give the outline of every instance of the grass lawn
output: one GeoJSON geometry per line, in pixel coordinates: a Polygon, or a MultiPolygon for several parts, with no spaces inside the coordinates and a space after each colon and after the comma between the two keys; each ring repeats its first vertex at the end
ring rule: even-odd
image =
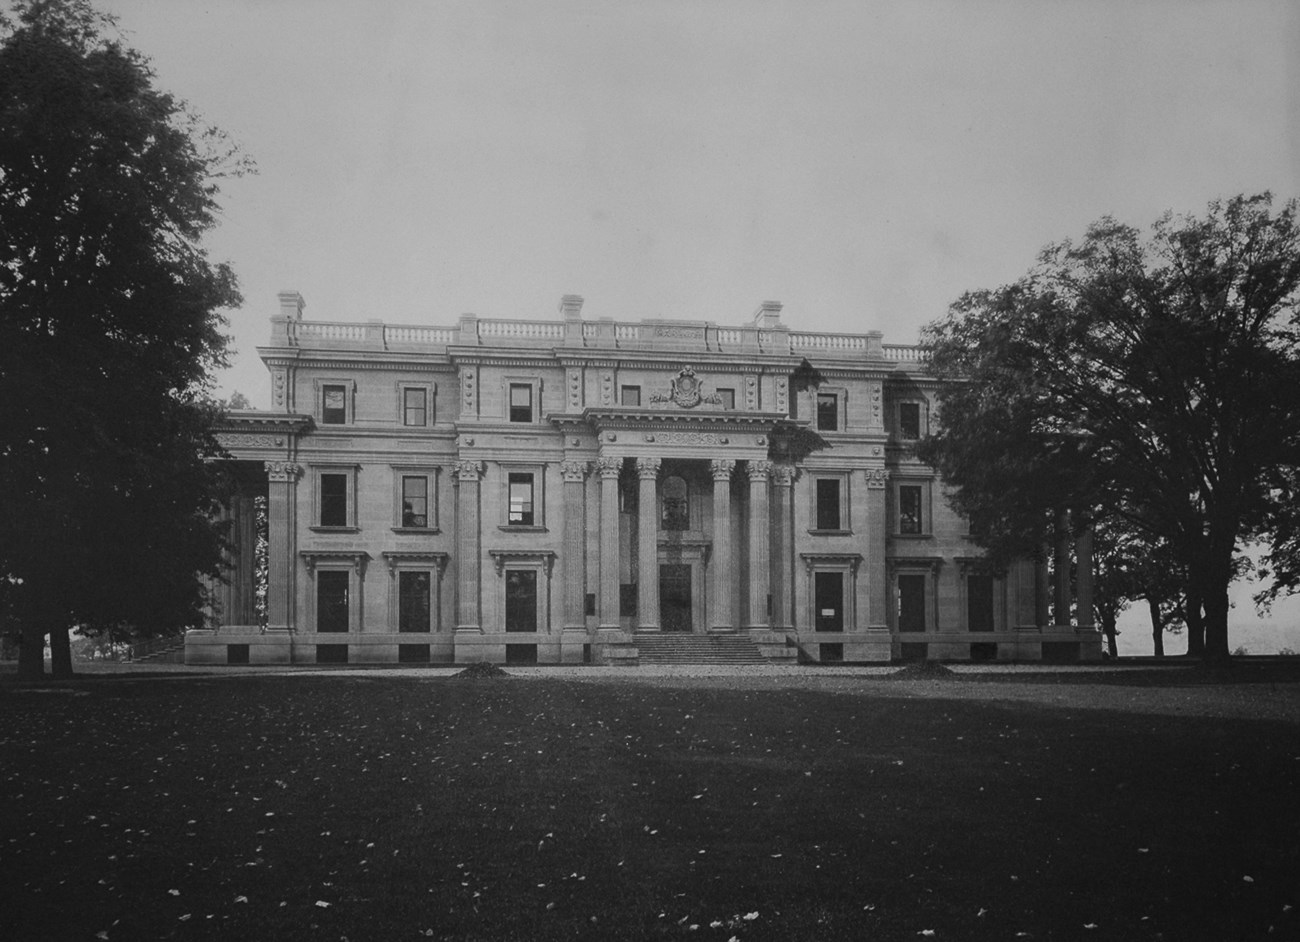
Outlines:
{"type": "MultiPolygon", "coordinates": [[[[1123,707],[1127,684],[1142,685],[1140,674],[1101,687],[1064,684],[1050,704],[1012,697],[1017,680],[652,683],[547,679],[426,679],[355,673],[325,677],[117,677],[36,690],[0,682],[1,939],[679,939],[703,942],[811,939],[1127,939],[1210,940],[1300,938],[1300,738],[1300,725],[1279,720],[1167,715],[1123,707]]],[[[1275,682],[1240,689],[1245,698],[1279,691],[1275,682]]]]}

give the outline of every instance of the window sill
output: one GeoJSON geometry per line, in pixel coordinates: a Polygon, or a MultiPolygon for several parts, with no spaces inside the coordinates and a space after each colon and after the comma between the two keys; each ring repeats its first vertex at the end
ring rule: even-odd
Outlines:
{"type": "Polygon", "coordinates": [[[440,528],[436,527],[392,527],[391,530],[395,533],[422,534],[436,534],[440,533],[440,528]]]}
{"type": "Polygon", "coordinates": [[[355,533],[360,532],[360,528],[353,526],[323,526],[318,525],[309,527],[312,532],[323,533],[355,533]]]}
{"type": "Polygon", "coordinates": [[[895,533],[890,535],[892,539],[903,540],[926,540],[934,538],[932,533],[895,533]]]}
{"type": "Polygon", "coordinates": [[[851,536],[853,531],[846,529],[809,529],[809,534],[816,536],[851,536]]]}
{"type": "Polygon", "coordinates": [[[548,532],[546,526],[534,525],[501,525],[497,528],[504,532],[548,532]]]}

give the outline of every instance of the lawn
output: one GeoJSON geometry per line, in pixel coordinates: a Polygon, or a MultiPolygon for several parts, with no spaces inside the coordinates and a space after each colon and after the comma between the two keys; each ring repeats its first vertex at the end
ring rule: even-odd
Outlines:
{"type": "MultiPolygon", "coordinates": [[[[1299,937],[1300,725],[1278,720],[1167,715],[1124,706],[1127,680],[1121,677],[1081,698],[1071,683],[1050,704],[1015,697],[1016,682],[856,680],[740,684],[398,677],[375,673],[314,677],[212,677],[117,677],[37,690],[0,683],[0,880],[0,939],[679,939],[700,942],[812,939],[1274,939],[1299,937]]],[[[1245,697],[1279,689],[1275,682],[1239,688],[1245,697]]]]}

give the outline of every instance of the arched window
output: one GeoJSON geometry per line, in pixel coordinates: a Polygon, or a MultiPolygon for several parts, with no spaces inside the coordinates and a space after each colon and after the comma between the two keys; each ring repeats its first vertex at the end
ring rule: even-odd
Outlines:
{"type": "Polygon", "coordinates": [[[662,490],[663,499],[662,520],[662,529],[666,531],[684,531],[689,529],[689,511],[688,488],[686,481],[680,476],[673,475],[664,479],[662,490]]]}

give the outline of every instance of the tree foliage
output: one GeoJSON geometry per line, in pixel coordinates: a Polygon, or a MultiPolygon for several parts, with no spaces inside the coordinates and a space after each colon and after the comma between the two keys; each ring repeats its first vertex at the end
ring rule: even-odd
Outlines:
{"type": "Polygon", "coordinates": [[[72,624],[92,630],[129,623],[146,632],[172,630],[198,621],[204,599],[197,573],[215,573],[223,540],[210,515],[221,495],[221,476],[209,459],[220,452],[209,431],[218,410],[205,400],[211,371],[225,362],[224,310],[240,302],[233,273],[205,255],[199,240],[217,219],[217,180],[247,168],[217,130],[203,127],[171,96],[153,87],[154,74],[141,56],[112,37],[112,23],[83,0],[28,0],[0,24],[0,310],[0,398],[5,404],[0,442],[0,601],[7,619],[21,627],[23,672],[40,674],[42,637],[50,633],[57,671],[67,671],[66,630],[72,624]]]}
{"type": "Polygon", "coordinates": [[[1106,217],[1090,227],[1082,241],[1048,245],[1029,274],[1010,286],[967,294],[925,332],[935,371],[956,380],[941,396],[941,429],[921,449],[955,487],[954,504],[971,517],[994,554],[1015,555],[1040,546],[1051,514],[1062,507],[1105,517],[1154,553],[1157,547],[1185,577],[1185,615],[1192,630],[1204,620],[1206,654],[1227,657],[1227,587],[1239,571],[1238,547],[1241,540],[1294,533],[1296,505],[1285,498],[1300,456],[1300,358],[1297,354],[1300,242],[1294,201],[1275,211],[1270,193],[1212,202],[1203,216],[1160,218],[1145,240],[1138,231],[1106,217]]]}

